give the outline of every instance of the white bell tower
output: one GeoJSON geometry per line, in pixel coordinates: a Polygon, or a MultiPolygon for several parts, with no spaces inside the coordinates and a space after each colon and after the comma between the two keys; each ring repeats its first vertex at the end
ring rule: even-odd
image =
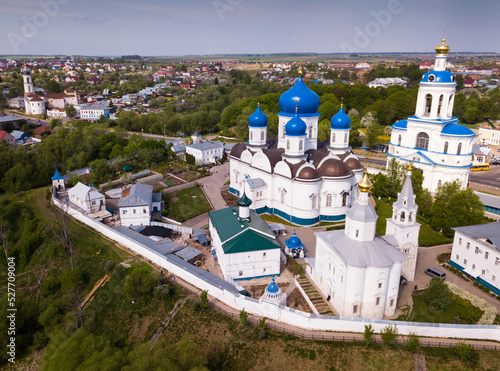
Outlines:
{"type": "Polygon", "coordinates": [[[409,281],[413,281],[415,276],[415,272],[418,247],[418,238],[420,226],[416,221],[418,206],[415,202],[416,197],[413,192],[411,177],[411,168],[409,168],[403,188],[393,205],[393,213],[392,218],[387,218],[386,235],[393,235],[397,242],[399,250],[407,256],[403,262],[401,274],[409,281]]]}
{"type": "Polygon", "coordinates": [[[23,76],[24,93],[25,95],[30,94],[34,94],[34,89],[31,75],[28,69],[24,68],[23,71],[22,78],[23,76]]]}

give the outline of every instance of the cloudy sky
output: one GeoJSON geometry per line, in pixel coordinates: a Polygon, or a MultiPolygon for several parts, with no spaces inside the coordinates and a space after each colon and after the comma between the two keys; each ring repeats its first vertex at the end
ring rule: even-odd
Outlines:
{"type": "Polygon", "coordinates": [[[500,52],[499,38],[500,32],[500,0],[259,0],[35,0],[0,0],[0,54],[122,55],[126,54],[153,55],[200,55],[224,53],[343,52],[432,52],[446,31],[447,43],[452,51],[500,52]]]}

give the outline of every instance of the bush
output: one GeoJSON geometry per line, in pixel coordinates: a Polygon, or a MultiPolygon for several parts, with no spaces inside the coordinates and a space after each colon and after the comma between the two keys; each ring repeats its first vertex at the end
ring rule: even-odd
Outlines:
{"type": "Polygon", "coordinates": [[[426,290],[424,291],[423,298],[424,302],[431,308],[440,309],[444,310],[451,304],[452,300],[450,296],[450,291],[448,287],[444,282],[444,281],[437,277],[433,277],[427,286],[426,290]]]}
{"type": "Polygon", "coordinates": [[[366,345],[368,346],[371,342],[373,338],[374,330],[371,325],[372,324],[367,324],[369,325],[365,325],[365,329],[363,335],[366,345]]]}
{"type": "Polygon", "coordinates": [[[406,347],[407,350],[413,354],[414,353],[419,353],[421,349],[421,345],[420,338],[419,336],[413,333],[410,333],[407,338],[406,347]]]}
{"type": "Polygon", "coordinates": [[[207,307],[208,305],[208,292],[207,290],[203,290],[200,295],[200,301],[201,299],[200,307],[203,309],[207,307]]]}
{"type": "Polygon", "coordinates": [[[150,271],[148,267],[140,267],[133,270],[131,274],[127,277],[126,282],[124,287],[124,291],[128,296],[131,300],[135,301],[140,300],[144,302],[152,295],[154,288],[156,284],[156,280],[152,276],[150,271]]]}
{"type": "Polygon", "coordinates": [[[239,317],[241,325],[245,325],[248,319],[248,314],[243,308],[239,313],[239,317]]]}
{"type": "Polygon", "coordinates": [[[398,334],[396,325],[393,326],[389,324],[380,332],[380,335],[382,339],[386,345],[392,345],[395,339],[399,336],[398,334]]]}
{"type": "Polygon", "coordinates": [[[473,352],[471,344],[467,344],[462,342],[460,342],[455,345],[454,350],[455,353],[460,360],[464,362],[468,361],[471,357],[473,352]]]}

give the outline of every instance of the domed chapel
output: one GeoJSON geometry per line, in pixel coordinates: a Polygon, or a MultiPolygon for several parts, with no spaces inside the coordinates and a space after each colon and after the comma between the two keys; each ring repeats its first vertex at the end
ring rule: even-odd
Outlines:
{"type": "Polygon", "coordinates": [[[242,194],[245,182],[247,186],[247,195],[252,201],[252,207],[255,212],[275,214],[298,225],[312,225],[322,221],[344,220],[346,212],[355,201],[357,193],[357,184],[363,176],[364,168],[356,155],[352,153],[349,144],[349,134],[351,122],[342,105],[338,113],[331,118],[330,138],[323,142],[318,142],[318,130],[320,98],[317,94],[307,87],[300,75],[297,81],[289,90],[282,94],[279,100],[279,128],[277,140],[268,141],[267,132],[267,117],[259,106],[249,118],[249,139],[247,143],[241,143],[234,146],[229,156],[230,166],[230,192],[238,196],[242,194]]]}

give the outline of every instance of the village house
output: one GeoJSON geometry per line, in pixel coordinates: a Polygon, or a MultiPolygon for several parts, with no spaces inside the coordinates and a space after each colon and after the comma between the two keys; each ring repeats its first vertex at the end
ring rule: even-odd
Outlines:
{"type": "Polygon", "coordinates": [[[9,144],[13,146],[17,145],[16,144],[16,142],[13,136],[9,133],[3,130],[0,130],[0,141],[5,141],[9,144]]]}
{"type": "Polygon", "coordinates": [[[68,190],[69,201],[84,210],[85,213],[92,213],[106,209],[105,196],[100,193],[96,190],[80,182],[78,182],[75,186],[68,190]]]}
{"type": "Polygon", "coordinates": [[[162,200],[161,193],[153,193],[153,186],[145,184],[138,183],[133,185],[124,187],[122,193],[120,200],[118,204],[120,218],[122,226],[146,225],[150,225],[151,217],[151,212],[161,212],[164,207],[164,203],[162,200]]]}

